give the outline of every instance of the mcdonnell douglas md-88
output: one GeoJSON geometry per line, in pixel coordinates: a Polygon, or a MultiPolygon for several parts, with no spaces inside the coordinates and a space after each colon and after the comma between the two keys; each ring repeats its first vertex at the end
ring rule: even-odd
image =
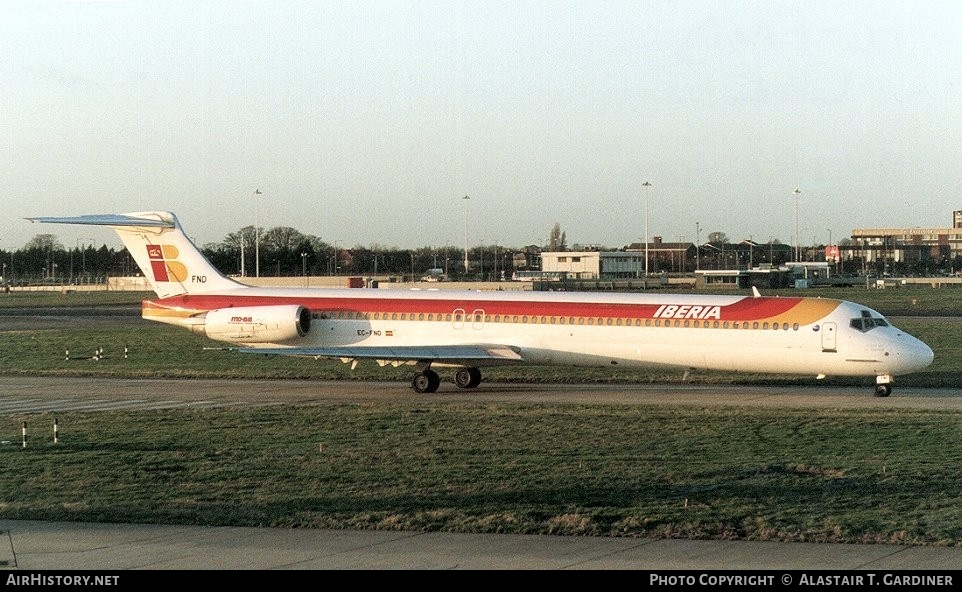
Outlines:
{"type": "Polygon", "coordinates": [[[511,364],[609,367],[672,367],[718,371],[826,376],[875,377],[875,395],[889,396],[894,376],[920,371],[933,361],[933,352],[925,343],[891,325],[880,313],[852,302],[822,298],[668,294],[474,291],[410,291],[363,289],[251,287],[220,274],[187,237],[175,215],[169,212],[141,212],[128,214],[29,218],[37,222],[106,226],[116,231],[152,286],[158,298],[141,302],[143,318],[182,327],[247,352],[336,359],[356,365],[359,360],[372,359],[383,365],[414,365],[412,388],[419,393],[436,392],[441,382],[435,367],[453,368],[454,383],[463,388],[475,388],[481,381],[480,367],[511,364]]]}

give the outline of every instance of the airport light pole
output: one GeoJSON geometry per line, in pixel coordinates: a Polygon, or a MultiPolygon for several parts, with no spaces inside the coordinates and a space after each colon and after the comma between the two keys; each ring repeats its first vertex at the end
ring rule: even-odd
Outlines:
{"type": "MultiPolygon", "coordinates": [[[[85,275],[86,274],[85,255],[85,241],[90,240],[91,246],[95,239],[91,238],[86,239],[80,238],[76,240],[77,250],[81,251],[82,267],[82,274],[85,275]]],[[[71,264],[71,268],[73,267],[71,264]]]]}
{"type": "Polygon", "coordinates": [[[696,271],[700,269],[700,223],[696,221],[696,271]]]}
{"type": "Polygon", "coordinates": [[[466,194],[462,199],[464,204],[464,271],[466,275],[468,271],[468,246],[467,239],[468,217],[468,203],[470,199],[466,194]]]}
{"type": "Polygon", "coordinates": [[[257,196],[261,195],[263,193],[258,189],[254,190],[255,210],[255,277],[259,277],[259,200],[257,196]]]}
{"type": "Polygon", "coordinates": [[[833,255],[833,263],[832,268],[835,268],[837,263],[838,258],[834,249],[832,249],[832,232],[830,228],[827,229],[828,232],[829,242],[828,246],[831,251],[833,255]]]}
{"type": "Polygon", "coordinates": [[[646,181],[641,185],[646,188],[645,195],[646,195],[645,204],[645,259],[644,270],[646,279],[649,274],[649,203],[651,182],[646,181]]]}
{"type": "Polygon", "coordinates": [[[800,189],[796,188],[793,193],[794,193],[796,200],[796,210],[795,233],[795,262],[799,261],[799,245],[800,241],[799,226],[799,197],[801,192],[800,189]]]}

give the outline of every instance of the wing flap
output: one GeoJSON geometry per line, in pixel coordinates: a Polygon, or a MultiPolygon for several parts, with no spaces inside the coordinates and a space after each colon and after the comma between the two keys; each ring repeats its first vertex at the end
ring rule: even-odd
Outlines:
{"type": "Polygon", "coordinates": [[[493,344],[468,344],[463,345],[411,346],[353,346],[238,348],[240,353],[313,357],[346,360],[369,359],[388,362],[425,361],[456,364],[501,364],[520,363],[525,360],[515,349],[505,345],[493,344]]]}

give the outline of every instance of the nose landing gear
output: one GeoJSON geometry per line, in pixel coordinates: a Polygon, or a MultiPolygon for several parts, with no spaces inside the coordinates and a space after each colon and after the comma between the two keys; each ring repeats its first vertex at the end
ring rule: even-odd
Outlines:
{"type": "Polygon", "coordinates": [[[892,379],[891,375],[881,375],[876,377],[875,397],[888,397],[892,391],[892,387],[891,385],[892,379]]]}

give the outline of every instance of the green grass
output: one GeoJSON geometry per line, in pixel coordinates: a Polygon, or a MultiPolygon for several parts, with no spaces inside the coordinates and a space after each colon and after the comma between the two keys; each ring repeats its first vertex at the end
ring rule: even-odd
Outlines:
{"type": "MultiPolygon", "coordinates": [[[[414,398],[402,403],[259,408],[244,410],[182,410],[61,414],[58,418],[61,442],[34,435],[26,449],[19,446],[19,422],[5,421],[0,437],[13,443],[0,447],[0,512],[2,518],[285,527],[385,529],[638,537],[957,545],[962,541],[962,414],[898,410],[786,410],[735,408],[490,404],[431,404],[414,398]]],[[[51,429],[52,415],[30,417],[31,435],[51,429]]]]}
{"type": "Polygon", "coordinates": [[[64,294],[57,291],[15,291],[7,293],[0,293],[0,309],[51,307],[55,308],[83,306],[87,307],[129,305],[138,306],[142,300],[156,297],[153,292],[105,291],[70,291],[64,294]]]}

